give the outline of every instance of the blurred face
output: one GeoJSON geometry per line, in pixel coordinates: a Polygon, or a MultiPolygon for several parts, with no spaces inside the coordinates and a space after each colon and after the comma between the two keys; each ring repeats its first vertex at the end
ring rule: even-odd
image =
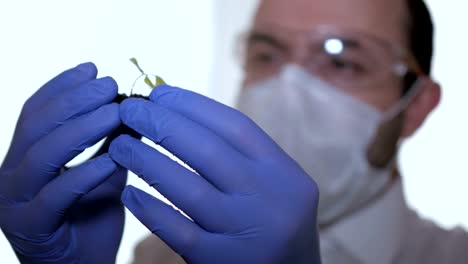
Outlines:
{"type": "MultiPolygon", "coordinates": [[[[384,112],[401,100],[403,90],[401,77],[392,72],[394,64],[398,62],[397,51],[407,50],[407,12],[405,0],[287,0],[263,0],[261,2],[250,33],[247,37],[245,60],[245,73],[244,88],[278,74],[284,65],[291,64],[299,65],[334,85],[355,98],[384,112]]],[[[377,167],[384,167],[394,157],[400,137],[411,135],[438,102],[438,95],[433,88],[431,93],[425,97],[418,96],[409,108],[409,116],[403,113],[381,126],[368,151],[368,158],[371,164],[377,167]]]]}

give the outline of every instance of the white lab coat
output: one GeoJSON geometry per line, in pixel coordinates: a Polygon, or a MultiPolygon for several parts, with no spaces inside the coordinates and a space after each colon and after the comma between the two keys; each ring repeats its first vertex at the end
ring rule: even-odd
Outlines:
{"type": "MultiPolygon", "coordinates": [[[[320,233],[322,264],[413,264],[417,263],[432,264],[457,264],[468,263],[468,234],[462,229],[445,230],[428,221],[422,219],[413,211],[408,208],[404,199],[402,183],[399,179],[387,192],[367,207],[320,233]]],[[[155,235],[147,238],[138,245],[135,251],[134,264],[180,264],[185,263],[181,257],[176,254],[160,240],[155,235]]]]}

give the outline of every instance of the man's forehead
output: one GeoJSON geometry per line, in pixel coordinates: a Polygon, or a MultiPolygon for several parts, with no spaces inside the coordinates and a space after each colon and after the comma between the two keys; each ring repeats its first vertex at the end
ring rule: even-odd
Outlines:
{"type": "Polygon", "coordinates": [[[311,29],[320,24],[336,25],[338,27],[356,30],[373,35],[390,42],[396,42],[402,45],[406,42],[406,33],[404,30],[406,22],[406,8],[404,0],[260,0],[260,4],[254,22],[254,29],[270,31],[274,28],[278,30],[285,29],[304,31],[311,29]]]}

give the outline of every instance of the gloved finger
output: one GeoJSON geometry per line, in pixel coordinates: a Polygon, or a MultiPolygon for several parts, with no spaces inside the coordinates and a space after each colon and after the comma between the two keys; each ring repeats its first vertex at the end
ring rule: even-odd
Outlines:
{"type": "Polygon", "coordinates": [[[117,168],[115,172],[101,184],[83,197],[80,200],[79,204],[84,207],[88,208],[93,207],[101,208],[109,206],[113,206],[111,204],[116,202],[121,205],[120,198],[122,192],[126,185],[127,173],[127,169],[117,165],[117,168]],[[120,185],[120,181],[124,186],[116,186],[113,182],[118,179],[120,185]],[[105,203],[105,205],[102,204],[105,203]]]}
{"type": "Polygon", "coordinates": [[[83,84],[87,82],[96,78],[97,74],[97,68],[93,63],[89,62],[78,65],[74,68],[65,71],[60,74],[45,84],[28,99],[24,105],[22,113],[26,115],[37,110],[47,103],[53,98],[58,96],[62,93],[71,89],[78,87],[83,84]]]}
{"type": "Polygon", "coordinates": [[[252,179],[242,173],[245,165],[250,161],[212,132],[196,123],[180,115],[165,108],[143,99],[128,99],[121,103],[120,114],[122,122],[139,133],[168,150],[190,166],[211,183],[223,192],[237,192],[248,191],[252,179]]]}
{"type": "Polygon", "coordinates": [[[81,198],[67,213],[67,219],[71,222],[76,223],[76,227],[75,231],[77,241],[93,241],[83,246],[83,252],[98,252],[98,255],[91,255],[94,257],[85,259],[89,263],[115,263],[115,254],[121,242],[125,221],[125,209],[120,198],[124,187],[117,186],[113,183],[117,178],[119,183],[126,179],[127,170],[121,166],[117,166],[117,170],[102,183],[81,198]],[[98,237],[95,232],[99,232],[98,237]],[[91,220],[92,224],[88,224],[91,220]]]}
{"type": "Polygon", "coordinates": [[[207,128],[212,131],[239,151],[248,157],[254,159],[267,157],[278,151],[277,147],[272,141],[256,124],[243,114],[236,110],[211,99],[190,91],[166,85],[162,85],[153,90],[150,96],[151,101],[168,109],[182,115],[207,128]]]}
{"type": "Polygon", "coordinates": [[[109,156],[122,166],[132,171],[167,198],[204,228],[212,230],[217,228],[216,225],[223,224],[225,219],[213,215],[213,212],[221,210],[222,206],[223,194],[201,177],[185,168],[165,155],[161,153],[140,141],[129,136],[122,136],[113,141],[109,150],[109,156]]]}
{"type": "MultiPolygon", "coordinates": [[[[78,202],[81,198],[101,184],[113,174],[116,170],[117,166],[107,154],[105,154],[97,158],[89,161],[62,174],[54,179],[42,188],[35,198],[30,203],[31,219],[34,219],[34,224],[30,224],[31,228],[39,228],[43,232],[53,232],[62,222],[68,209],[78,202]]],[[[35,230],[29,230],[29,233],[34,233],[35,230]]]]}
{"type": "Polygon", "coordinates": [[[122,201],[125,205],[140,222],[148,228],[151,232],[159,237],[175,251],[182,256],[190,255],[204,235],[205,231],[196,224],[168,205],[154,197],[132,186],[127,186],[122,195],[122,201]]]}
{"type": "Polygon", "coordinates": [[[115,191],[118,192],[119,196],[123,190],[126,184],[128,175],[128,170],[125,168],[119,166],[116,172],[111,177],[106,180],[105,184],[107,185],[115,191]]]}
{"type": "Polygon", "coordinates": [[[118,86],[116,82],[110,77],[90,81],[76,88],[67,90],[55,99],[49,102],[41,108],[25,117],[19,121],[16,133],[12,143],[12,147],[5,161],[4,166],[9,167],[16,167],[15,161],[19,162],[20,158],[27,149],[35,142],[39,140],[57,127],[63,124],[68,120],[87,113],[94,110],[103,105],[112,102],[117,95],[118,86]]]}
{"type": "Polygon", "coordinates": [[[14,198],[18,201],[27,201],[36,195],[38,191],[57,175],[62,167],[85,149],[95,144],[104,137],[121,124],[119,116],[119,105],[114,103],[102,107],[88,114],[68,122],[54,130],[41,140],[36,143],[25,153],[24,157],[15,173],[5,180],[9,184],[0,184],[0,190],[14,198]],[[8,186],[8,188],[2,188],[1,186],[8,186]]]}

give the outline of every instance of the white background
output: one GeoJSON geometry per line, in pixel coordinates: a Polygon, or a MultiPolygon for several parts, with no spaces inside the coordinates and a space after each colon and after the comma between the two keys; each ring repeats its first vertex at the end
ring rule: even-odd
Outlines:
{"type": "MultiPolygon", "coordinates": [[[[130,57],[136,56],[144,69],[161,75],[170,83],[208,95],[228,104],[232,104],[240,76],[234,53],[236,36],[246,28],[256,1],[250,0],[222,1],[210,0],[189,1],[177,0],[170,1],[154,0],[125,1],[121,0],[81,1],[46,0],[40,1],[12,1],[0,0],[0,9],[0,116],[1,123],[0,138],[0,158],[6,154],[17,118],[23,102],[42,84],[63,70],[85,61],[96,62],[101,76],[111,75],[116,79],[122,92],[127,91],[138,74],[128,61],[130,57]]],[[[434,77],[443,84],[444,95],[441,105],[418,134],[404,145],[401,155],[401,161],[408,201],[411,205],[424,215],[447,227],[460,224],[468,228],[467,193],[468,179],[466,161],[468,126],[466,121],[468,91],[465,82],[465,62],[468,58],[468,36],[463,30],[468,24],[468,19],[465,14],[468,9],[468,2],[461,0],[429,0],[437,28],[434,77]]],[[[117,263],[128,263],[135,243],[148,232],[131,214],[127,214],[126,227],[117,263]]],[[[0,234],[0,255],[2,263],[17,263],[7,241],[0,234]]],[[[144,183],[132,175],[128,182],[154,194],[144,183]]]]}
{"type": "MultiPolygon", "coordinates": [[[[139,73],[128,59],[133,56],[139,59],[141,65],[146,71],[162,75],[167,82],[206,94],[211,86],[214,35],[213,8],[212,1],[204,0],[193,1],[179,0],[169,1],[165,0],[131,1],[116,0],[96,1],[92,0],[70,1],[57,0],[29,1],[0,1],[0,69],[2,73],[0,79],[0,118],[1,122],[0,141],[0,157],[5,155],[20,110],[24,101],[41,85],[55,75],[82,62],[92,61],[99,67],[99,76],[111,75],[116,79],[122,92],[128,92],[133,82],[139,73]]],[[[127,211],[126,226],[117,263],[128,263],[136,242],[149,232],[127,211]]],[[[14,255],[2,234],[0,240],[0,263],[16,263],[14,255]]],[[[144,182],[133,175],[129,178],[129,183],[153,193],[144,182]]]]}

